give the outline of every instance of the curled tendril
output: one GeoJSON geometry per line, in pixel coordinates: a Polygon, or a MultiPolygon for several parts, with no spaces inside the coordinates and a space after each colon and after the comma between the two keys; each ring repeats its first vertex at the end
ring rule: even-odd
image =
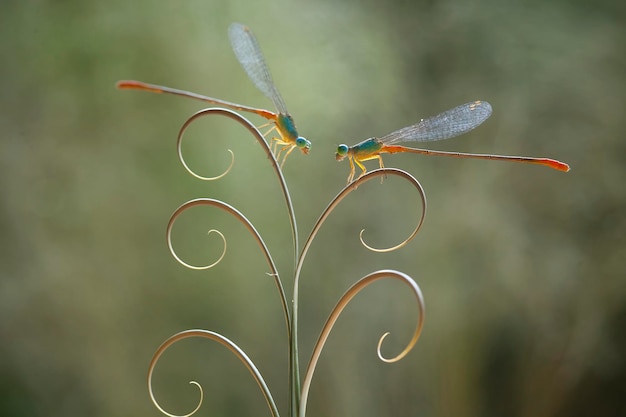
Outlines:
{"type": "Polygon", "coordinates": [[[204,396],[202,387],[197,381],[190,381],[189,383],[196,386],[199,390],[200,398],[198,403],[194,410],[186,414],[178,415],[167,412],[157,401],[152,388],[152,376],[157,362],[162,355],[170,346],[179,341],[184,339],[196,337],[203,338],[215,341],[226,347],[230,351],[243,363],[250,372],[261,390],[274,417],[279,417],[278,410],[267,385],[257,368],[248,356],[234,343],[227,338],[217,333],[206,330],[199,330],[195,329],[181,332],[174,335],[161,344],[153,356],[150,362],[147,379],[150,398],[158,410],[170,417],[190,417],[199,410],[203,402],[204,396]]]}
{"type": "Polygon", "coordinates": [[[167,243],[171,253],[176,260],[184,266],[196,270],[201,270],[210,268],[218,264],[224,258],[226,251],[226,239],[222,233],[215,229],[209,230],[209,233],[217,233],[222,239],[224,244],[223,251],[218,260],[209,265],[201,266],[196,266],[190,265],[182,260],[176,253],[173,247],[171,235],[174,223],[184,212],[193,207],[200,206],[208,206],[218,208],[230,214],[241,223],[245,226],[259,245],[271,271],[269,275],[273,277],[279,293],[287,326],[288,335],[291,336],[290,314],[287,305],[286,296],[275,264],[266,245],[257,230],[252,224],[240,211],[226,203],[221,201],[207,198],[201,198],[186,202],[174,211],[169,220],[167,225],[166,234],[167,243]]]}
{"type": "Polygon", "coordinates": [[[354,296],[369,285],[378,280],[387,278],[398,279],[410,287],[417,301],[419,313],[415,330],[411,339],[403,351],[394,357],[390,358],[386,358],[382,355],[381,350],[382,343],[389,334],[388,332],[381,337],[377,345],[377,355],[383,361],[389,363],[397,362],[406,356],[412,349],[418,340],[423,328],[425,308],[423,296],[418,284],[409,276],[396,270],[381,270],[370,274],[362,278],[358,281],[340,298],[323,327],[320,335],[316,343],[303,380],[301,401],[300,406],[300,415],[304,417],[306,410],[306,404],[313,374],[324,346],[333,327],[341,313],[354,296]]]}
{"type": "MultiPolygon", "coordinates": [[[[228,174],[234,165],[234,153],[230,150],[227,151],[231,154],[231,162],[228,168],[220,175],[213,177],[204,177],[195,173],[186,163],[182,154],[182,138],[186,130],[190,124],[199,118],[210,115],[219,115],[227,117],[239,123],[249,131],[259,143],[269,159],[274,170],[278,177],[280,186],[287,205],[292,232],[292,238],[294,246],[294,257],[298,252],[298,241],[296,220],[293,206],[283,174],[275,157],[263,134],[246,118],[240,114],[228,109],[222,108],[208,108],[199,111],[188,118],[180,129],[177,139],[177,148],[179,158],[184,168],[194,177],[203,180],[216,180],[221,178],[228,174]]],[[[276,128],[274,126],[270,131],[276,128]]]]}
{"type": "Polygon", "coordinates": [[[179,131],[177,138],[177,151],[180,162],[188,173],[198,179],[206,181],[211,181],[220,179],[227,175],[231,170],[234,164],[234,153],[228,148],[231,157],[231,161],[227,169],[223,173],[213,177],[208,177],[202,176],[196,173],[189,167],[184,158],[182,151],[182,139],[187,129],[192,122],[199,118],[208,114],[212,114],[217,109],[210,108],[212,109],[205,109],[195,113],[186,120],[179,131]]]}
{"type": "Polygon", "coordinates": [[[378,176],[384,176],[392,172],[408,180],[419,192],[422,204],[422,214],[416,227],[410,235],[402,242],[392,247],[379,249],[369,245],[364,241],[363,236],[365,229],[362,229],[359,235],[359,239],[362,245],[371,251],[381,253],[390,252],[402,248],[414,238],[422,226],[425,217],[427,204],[425,193],[420,183],[412,176],[404,171],[390,168],[382,168],[368,173],[355,181],[345,189],[352,187],[350,186],[354,183],[354,188],[358,187],[359,183],[363,182],[378,176]]]}
{"type": "Polygon", "coordinates": [[[224,257],[226,253],[227,248],[227,244],[225,236],[217,229],[212,229],[208,231],[208,235],[215,233],[219,235],[222,240],[223,244],[223,248],[222,253],[217,260],[210,264],[206,265],[198,266],[192,265],[186,262],[179,257],[173,248],[173,244],[171,238],[171,230],[168,230],[168,234],[167,238],[168,242],[168,246],[173,257],[182,265],[190,269],[197,270],[204,270],[209,269],[219,264],[224,257]]]}
{"type": "MultiPolygon", "coordinates": [[[[339,193],[328,205],[315,224],[303,248],[296,271],[296,280],[298,279],[303,261],[313,240],[326,219],[338,204],[351,192],[357,189],[359,185],[380,176],[392,175],[404,178],[416,188],[421,198],[422,204],[422,212],[417,226],[407,239],[398,245],[391,248],[383,249],[376,249],[369,246],[361,239],[362,244],[367,248],[374,251],[383,252],[388,252],[404,246],[414,238],[422,225],[426,214],[426,199],[424,191],[420,183],[410,174],[403,170],[392,168],[384,168],[371,171],[349,184],[343,189],[339,193]]],[[[364,229],[359,235],[362,236],[364,229]]],[[[296,282],[296,290],[297,288],[297,280],[296,282]]]]}

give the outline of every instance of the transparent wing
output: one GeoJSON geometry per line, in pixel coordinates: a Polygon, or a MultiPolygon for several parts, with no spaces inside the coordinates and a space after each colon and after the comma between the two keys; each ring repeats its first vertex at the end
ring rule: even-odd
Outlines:
{"type": "Polygon", "coordinates": [[[476,101],[464,104],[427,119],[423,120],[416,124],[398,130],[379,138],[383,143],[388,145],[400,142],[415,141],[422,142],[442,140],[460,135],[472,130],[484,122],[492,114],[492,107],[488,102],[482,101],[476,101]]]}
{"type": "Polygon", "coordinates": [[[274,84],[270,73],[256,38],[247,26],[237,23],[232,23],[228,30],[229,36],[233,50],[238,60],[249,77],[259,90],[272,101],[280,113],[287,113],[287,109],[281,96],[274,84]]]}

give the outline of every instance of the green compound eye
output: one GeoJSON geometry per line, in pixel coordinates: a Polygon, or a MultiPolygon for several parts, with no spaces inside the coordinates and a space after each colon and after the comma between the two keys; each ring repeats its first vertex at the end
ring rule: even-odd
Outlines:
{"type": "Polygon", "coordinates": [[[295,142],[297,147],[301,148],[306,147],[310,147],[310,144],[308,140],[302,137],[298,137],[295,142]]]}
{"type": "Polygon", "coordinates": [[[345,156],[348,152],[348,146],[344,144],[342,144],[338,146],[337,151],[337,156],[345,156]]]}
{"type": "Polygon", "coordinates": [[[304,154],[308,154],[309,151],[311,147],[311,142],[303,137],[297,137],[295,143],[298,148],[301,149],[304,154]]]}

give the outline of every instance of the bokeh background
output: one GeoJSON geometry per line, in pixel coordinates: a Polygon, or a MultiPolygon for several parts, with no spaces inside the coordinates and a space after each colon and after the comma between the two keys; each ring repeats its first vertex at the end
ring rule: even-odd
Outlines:
{"type": "MultiPolygon", "coordinates": [[[[391,178],[363,185],[334,212],[314,242],[303,269],[300,304],[301,366],[305,366],[323,322],[339,296],[363,274],[390,267],[411,275],[424,291],[427,313],[423,337],[407,359],[390,366],[375,358],[376,341],[385,330],[393,332],[384,348],[388,357],[402,348],[415,324],[416,308],[403,286],[382,282],[368,288],[348,308],[332,334],[314,378],[308,412],[311,416],[626,416],[626,140],[626,9],[622,0],[574,1],[427,0],[423,1],[160,1],[1,1],[0,6],[0,127],[1,137],[0,416],[158,416],[146,389],[146,368],[155,349],[172,334],[190,328],[214,329],[238,343],[259,366],[283,414],[287,416],[286,334],[276,291],[260,252],[243,227],[216,210],[192,210],[176,224],[174,238],[178,252],[190,263],[210,262],[220,251],[219,241],[205,231],[217,227],[228,237],[228,252],[221,265],[205,273],[184,269],[170,256],[164,238],[166,221],[178,205],[197,197],[220,198],[241,210],[263,235],[279,267],[287,292],[292,293],[293,250],[286,208],[268,161],[246,131],[229,120],[206,118],[191,127],[183,148],[191,166],[211,176],[228,166],[227,148],[235,151],[235,168],[224,180],[205,184],[184,173],[175,153],[176,133],[185,119],[203,105],[190,100],[113,88],[118,79],[140,79],[268,109],[272,105],[249,81],[231,52],[226,30],[232,20],[248,24],[256,33],[276,82],[302,134],[314,142],[310,156],[292,154],[284,168],[303,241],[321,211],[345,183],[349,165],[334,161],[335,146],[380,135],[473,99],[489,100],[495,112],[484,125],[463,137],[431,145],[434,149],[553,157],[572,164],[570,174],[521,164],[401,155],[385,156],[386,165],[405,169],[421,180],[428,197],[428,212],[422,232],[406,248],[389,254],[372,254],[360,245],[357,233],[364,227],[369,244],[383,246],[400,242],[415,225],[420,200],[403,181],[391,178]]],[[[207,397],[198,415],[269,415],[263,399],[245,369],[222,348],[206,341],[184,341],[167,352],[155,371],[155,395],[172,414],[192,411],[198,397],[189,380],[202,382],[207,397]]]]}

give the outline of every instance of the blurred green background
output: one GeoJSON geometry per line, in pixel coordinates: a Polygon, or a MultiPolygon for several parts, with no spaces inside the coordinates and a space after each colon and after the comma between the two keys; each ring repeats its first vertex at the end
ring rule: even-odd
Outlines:
{"type": "MultiPolygon", "coordinates": [[[[259,147],[243,129],[227,119],[207,118],[192,126],[183,147],[191,165],[206,176],[222,172],[232,148],[236,156],[234,171],[220,182],[202,183],[185,174],[176,157],[175,141],[179,126],[203,104],[178,98],[114,89],[118,79],[139,79],[268,109],[272,105],[249,81],[231,52],[226,27],[235,20],[253,28],[277,83],[301,133],[314,143],[310,156],[293,153],[284,168],[303,241],[324,207],[344,185],[349,164],[334,161],[335,146],[386,133],[465,102],[482,98],[494,105],[493,117],[471,134],[430,146],[435,149],[551,157],[568,162],[573,170],[566,174],[538,166],[405,155],[385,156],[386,165],[406,169],[422,182],[430,202],[424,228],[410,246],[390,254],[372,254],[359,245],[358,232],[365,227],[367,242],[378,247],[400,242],[415,225],[420,201],[403,182],[392,178],[363,185],[333,213],[312,246],[302,274],[300,338],[302,366],[335,300],[358,278],[377,269],[394,268],[413,276],[422,288],[428,309],[423,337],[408,358],[390,366],[375,359],[376,341],[385,330],[393,332],[384,348],[389,357],[404,346],[415,323],[415,305],[402,286],[384,282],[369,288],[352,303],[334,329],[313,381],[308,412],[310,416],[626,416],[626,263],[626,117],[626,9],[623,1],[432,1],[161,1],[1,1],[0,6],[0,107],[2,206],[0,302],[0,416],[157,416],[146,389],[147,364],[159,344],[178,331],[197,327],[220,332],[238,343],[259,366],[285,417],[287,401],[285,328],[275,288],[260,252],[242,226],[215,210],[193,210],[176,224],[174,237],[179,253],[191,263],[210,262],[221,248],[205,231],[218,226],[227,236],[230,249],[221,265],[205,273],[186,270],[171,258],[164,240],[165,224],[175,208],[191,198],[220,198],[241,210],[264,236],[291,294],[294,254],[286,211],[275,177],[259,147]]],[[[164,355],[155,372],[155,394],[171,413],[191,412],[198,394],[187,382],[193,378],[204,385],[206,397],[200,416],[269,415],[262,397],[244,368],[218,345],[196,340],[179,343],[164,355]]]]}

